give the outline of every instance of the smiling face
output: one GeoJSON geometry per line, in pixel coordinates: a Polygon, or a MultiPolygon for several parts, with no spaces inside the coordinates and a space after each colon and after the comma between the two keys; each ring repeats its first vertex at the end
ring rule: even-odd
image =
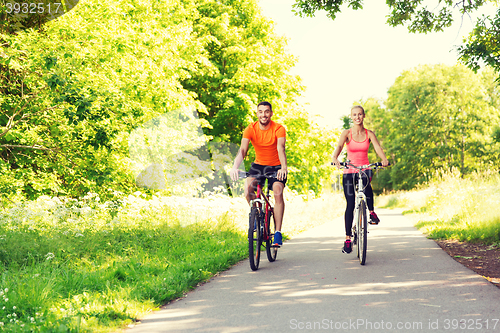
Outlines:
{"type": "Polygon", "coordinates": [[[270,123],[273,113],[270,106],[266,105],[259,105],[257,111],[257,115],[260,125],[265,126],[266,126],[270,123]]]}
{"type": "Polygon", "coordinates": [[[353,124],[356,125],[362,125],[365,116],[364,109],[360,107],[353,107],[351,110],[351,119],[353,120],[353,124]]]}

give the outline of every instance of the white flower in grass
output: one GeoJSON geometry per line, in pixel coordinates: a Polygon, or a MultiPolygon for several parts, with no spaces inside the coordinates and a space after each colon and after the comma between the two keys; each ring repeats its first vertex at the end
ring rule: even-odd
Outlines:
{"type": "MultiPolygon", "coordinates": [[[[13,306],[14,311],[17,307],[15,306],[13,306]]],[[[14,313],[14,315],[15,315],[15,314],[14,313]]]]}
{"type": "Polygon", "coordinates": [[[76,233],[75,236],[76,237],[84,237],[84,235],[80,233],[76,233]]]}
{"type": "Polygon", "coordinates": [[[49,252],[49,254],[48,252],[45,256],[46,260],[50,260],[56,257],[55,256],[54,254],[49,252]]]}

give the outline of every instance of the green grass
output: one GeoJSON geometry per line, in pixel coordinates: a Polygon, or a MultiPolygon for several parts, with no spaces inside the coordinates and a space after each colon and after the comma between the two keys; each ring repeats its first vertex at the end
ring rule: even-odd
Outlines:
{"type": "Polygon", "coordinates": [[[416,190],[405,192],[399,192],[377,197],[377,206],[387,208],[403,208],[405,214],[415,221],[415,226],[427,234],[429,238],[438,239],[455,239],[460,241],[475,242],[490,245],[500,245],[500,211],[497,207],[500,194],[500,177],[495,173],[474,174],[463,178],[456,172],[438,175],[429,185],[416,190]]]}
{"type": "MultiPolygon", "coordinates": [[[[113,202],[101,203],[94,194],[79,201],[68,199],[43,197],[0,212],[0,332],[115,332],[188,291],[207,279],[248,256],[246,233],[248,218],[248,205],[242,197],[234,199],[217,195],[202,199],[175,197],[154,197],[146,199],[142,193],[136,194],[113,202]]],[[[320,198],[304,197],[288,191],[285,195],[287,202],[283,229],[285,240],[308,228],[325,222],[342,214],[344,207],[342,194],[328,194],[320,198]]]]}
{"type": "Polygon", "coordinates": [[[181,296],[196,285],[244,258],[248,254],[245,235],[235,228],[228,213],[218,216],[216,220],[182,226],[173,209],[163,207],[153,214],[150,209],[139,210],[139,214],[122,214],[120,219],[114,219],[102,209],[92,208],[83,212],[70,205],[60,205],[53,209],[37,210],[32,204],[3,214],[0,230],[0,331],[11,332],[98,332],[114,331],[173,299],[181,296]]]}

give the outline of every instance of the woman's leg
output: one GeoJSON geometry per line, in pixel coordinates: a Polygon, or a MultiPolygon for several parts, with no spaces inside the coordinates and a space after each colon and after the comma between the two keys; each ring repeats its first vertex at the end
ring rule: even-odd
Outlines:
{"type": "Polygon", "coordinates": [[[353,182],[354,184],[354,174],[343,174],[343,185],[344,193],[346,200],[346,208],[344,217],[345,221],[345,225],[346,239],[350,239],[352,235],[351,231],[352,227],[353,218],[355,202],[355,196],[353,182]]]}
{"type": "Polygon", "coordinates": [[[374,211],[374,198],[373,191],[371,185],[371,181],[373,173],[372,170],[368,170],[364,173],[367,173],[362,175],[363,185],[366,186],[364,191],[366,198],[369,211],[372,212],[374,211]]]}

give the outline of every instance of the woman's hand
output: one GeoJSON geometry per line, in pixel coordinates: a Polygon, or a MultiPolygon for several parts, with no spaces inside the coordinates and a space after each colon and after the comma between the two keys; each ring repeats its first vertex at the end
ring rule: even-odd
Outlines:
{"type": "Polygon", "coordinates": [[[340,169],[341,167],[340,163],[336,157],[333,157],[332,159],[333,165],[337,166],[336,167],[340,169]]]}

